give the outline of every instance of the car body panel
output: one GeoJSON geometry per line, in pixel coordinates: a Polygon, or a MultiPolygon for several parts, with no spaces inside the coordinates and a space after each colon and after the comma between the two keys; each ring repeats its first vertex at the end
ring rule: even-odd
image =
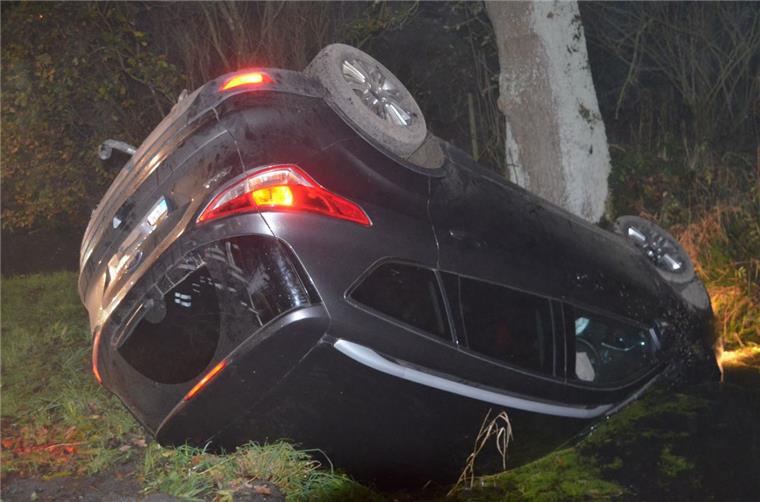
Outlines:
{"type": "MultiPolygon", "coordinates": [[[[220,92],[226,74],[187,96],[147,139],[123,169],[93,215],[83,241],[79,287],[95,335],[94,363],[105,385],[163,445],[189,443],[226,450],[244,442],[290,439],[305,447],[322,449],[334,463],[361,477],[377,480],[445,479],[462,467],[486,413],[508,410],[517,437],[525,438],[510,448],[510,463],[529,460],[557,446],[646,387],[677,354],[678,343],[710,345],[710,311],[695,312],[654,270],[644,257],[623,239],[571,215],[476,165],[464,152],[433,137],[429,139],[442,149],[443,165],[437,169],[409,166],[357,132],[326,101],[319,83],[298,73],[265,69],[274,81],[259,88],[220,92]],[[544,370],[532,370],[475,351],[466,332],[459,285],[466,280],[503,287],[542,300],[547,307],[546,342],[552,357],[544,370]],[[279,164],[295,166],[323,188],[358,205],[369,217],[369,226],[296,210],[251,212],[200,222],[197,217],[216,195],[257,170],[279,164]],[[623,380],[599,385],[576,378],[575,308],[609,317],[649,332],[662,346],[662,358],[623,380]],[[357,300],[356,291],[374,272],[391,263],[424,271],[440,301],[442,333],[429,333],[357,300]],[[209,328],[165,356],[166,366],[175,365],[175,373],[158,372],[161,353],[151,353],[150,344],[184,334],[160,328],[169,315],[185,321],[196,310],[209,328]],[[299,299],[279,307],[280,291],[299,299]],[[203,378],[221,363],[223,369],[209,380],[203,378]]],[[[498,455],[492,450],[488,464],[499,467],[498,455]]]]}
{"type": "MultiPolygon", "coordinates": [[[[401,486],[428,480],[450,480],[458,474],[487,413],[495,414],[491,404],[423,386],[376,371],[352,360],[333,348],[334,339],[327,339],[313,348],[302,362],[246,413],[238,415],[214,437],[215,445],[236,445],[250,436],[252,430],[260,441],[291,438],[304,448],[317,448],[329,457],[324,461],[339,466],[348,466],[353,475],[389,486],[401,486]]],[[[537,415],[519,410],[509,410],[518,437],[532,438],[510,449],[510,465],[544,454],[566,440],[568,431],[579,432],[587,422],[579,419],[537,415]]],[[[490,443],[478,461],[485,468],[498,468],[501,459],[490,443]]]]}

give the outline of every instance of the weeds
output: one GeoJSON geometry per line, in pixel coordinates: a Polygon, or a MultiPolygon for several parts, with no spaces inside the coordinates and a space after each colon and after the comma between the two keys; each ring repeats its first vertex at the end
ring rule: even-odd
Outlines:
{"type": "Polygon", "coordinates": [[[476,437],[473,451],[468,457],[463,470],[455,484],[448,493],[449,496],[457,492],[462,488],[470,489],[473,487],[475,476],[474,468],[478,456],[491,438],[494,438],[495,443],[502,460],[502,469],[506,469],[506,461],[509,442],[513,437],[512,430],[512,426],[506,411],[502,411],[489,421],[492,410],[489,410],[485,417],[480,429],[476,437]]]}
{"type": "Polygon", "coordinates": [[[697,271],[706,283],[716,317],[716,327],[725,347],[729,349],[760,343],[760,218],[754,217],[749,210],[741,206],[732,206],[721,204],[678,233],[678,238],[693,260],[697,271]]]}
{"type": "Polygon", "coordinates": [[[195,447],[163,448],[153,443],[146,452],[143,472],[146,491],[158,491],[188,500],[194,500],[211,498],[222,499],[245,487],[261,486],[263,482],[274,484],[291,498],[301,500],[316,500],[339,497],[344,500],[371,500],[378,497],[368,489],[352,481],[346,476],[322,469],[320,463],[310,457],[306,452],[297,450],[290,444],[280,442],[261,446],[253,443],[242,446],[232,453],[224,455],[214,455],[195,447]]]}
{"type": "Polygon", "coordinates": [[[738,155],[725,156],[719,164],[692,170],[678,156],[668,160],[618,148],[613,156],[613,172],[610,178],[613,217],[625,214],[641,214],[672,230],[691,257],[698,273],[705,283],[711,298],[718,331],[724,346],[730,350],[747,345],[760,345],[760,169],[753,165],[752,159],[738,155]]]}
{"type": "Polygon", "coordinates": [[[599,468],[593,460],[584,457],[574,448],[568,448],[550,454],[534,462],[506,472],[480,478],[474,488],[454,494],[456,500],[479,501],[540,501],[545,502],[595,500],[618,500],[628,491],[614,482],[603,480],[599,468]]]}

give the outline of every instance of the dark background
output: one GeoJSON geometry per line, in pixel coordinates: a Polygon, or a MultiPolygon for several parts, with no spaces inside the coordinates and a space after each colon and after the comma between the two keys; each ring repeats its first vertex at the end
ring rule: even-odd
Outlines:
{"type": "MultiPolygon", "coordinates": [[[[498,95],[498,61],[490,23],[481,2],[212,3],[148,2],[110,3],[2,3],[2,275],[77,267],[79,239],[95,205],[126,158],[117,154],[106,164],[97,159],[96,148],[105,138],[116,138],[138,145],[169,109],[182,89],[191,89],[220,74],[250,65],[302,69],[323,45],[334,42],[350,43],[370,53],[397,74],[417,97],[432,132],[471,152],[477,147],[479,161],[502,173],[504,124],[495,102],[498,95]],[[474,127],[468,121],[468,96],[476,114],[474,127]]],[[[758,167],[760,10],[754,3],[588,3],[580,4],[592,72],[608,137],[613,164],[609,218],[624,213],[644,214],[667,226],[686,225],[718,204],[756,204],[758,167]]]]}

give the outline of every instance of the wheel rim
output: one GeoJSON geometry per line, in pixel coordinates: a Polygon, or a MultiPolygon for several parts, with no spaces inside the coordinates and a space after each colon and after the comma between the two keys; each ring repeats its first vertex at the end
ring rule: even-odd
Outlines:
{"type": "Polygon", "coordinates": [[[378,117],[396,126],[408,127],[412,122],[412,112],[401,105],[400,101],[403,90],[398,87],[379,67],[354,58],[344,60],[341,66],[343,77],[349,87],[359,98],[364,105],[378,117]]]}
{"type": "Polygon", "coordinates": [[[664,236],[657,232],[648,232],[642,229],[630,226],[627,231],[627,236],[643,249],[646,256],[658,267],[672,273],[678,273],[685,270],[685,261],[677,247],[664,236]]]}

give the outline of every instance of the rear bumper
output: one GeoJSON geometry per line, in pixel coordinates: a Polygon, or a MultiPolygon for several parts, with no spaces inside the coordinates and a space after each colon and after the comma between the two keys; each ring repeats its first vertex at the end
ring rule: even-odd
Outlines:
{"type": "Polygon", "coordinates": [[[160,443],[177,445],[186,443],[204,445],[211,441],[233,420],[251,413],[260,401],[264,400],[297,365],[318,342],[329,326],[329,319],[323,306],[313,306],[294,311],[273,322],[254,337],[248,339],[224,359],[228,362],[224,369],[197,394],[189,400],[181,400],[161,423],[156,432],[156,438],[160,443]]]}

